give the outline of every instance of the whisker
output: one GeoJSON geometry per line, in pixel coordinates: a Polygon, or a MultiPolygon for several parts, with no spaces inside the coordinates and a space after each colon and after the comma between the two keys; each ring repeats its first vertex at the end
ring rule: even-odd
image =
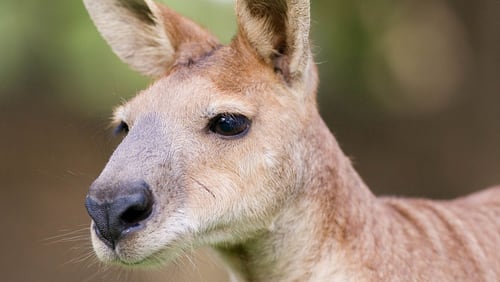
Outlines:
{"type": "Polygon", "coordinates": [[[87,240],[88,240],[89,236],[89,226],[87,225],[86,227],[73,230],[61,230],[60,233],[62,234],[51,236],[41,240],[44,243],[50,245],[59,243],[80,241],[87,240]]]}
{"type": "Polygon", "coordinates": [[[93,258],[95,258],[93,252],[87,252],[87,253],[82,255],[82,256],[74,258],[64,263],[64,265],[73,264],[80,264],[89,260],[93,258]]]}
{"type": "Polygon", "coordinates": [[[209,193],[210,193],[215,200],[216,196],[206,185],[205,185],[196,179],[192,177],[190,178],[205,190],[209,193]]]}
{"type": "Polygon", "coordinates": [[[76,177],[82,177],[86,179],[91,180],[95,179],[95,176],[88,173],[83,172],[79,171],[68,170],[65,172],[71,176],[76,177]]]}

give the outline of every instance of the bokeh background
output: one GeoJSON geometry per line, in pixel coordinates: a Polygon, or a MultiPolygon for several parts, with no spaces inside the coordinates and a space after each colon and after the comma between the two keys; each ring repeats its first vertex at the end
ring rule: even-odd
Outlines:
{"type": "MultiPolygon", "coordinates": [[[[353,158],[355,166],[375,193],[438,198],[453,197],[500,183],[500,0],[372,0],[368,1],[338,0],[312,0],[314,50],[321,74],[319,97],[321,112],[347,154],[353,158]]],[[[0,273],[3,281],[226,281],[226,276],[219,263],[203,251],[180,261],[176,265],[149,272],[108,269],[99,265],[92,256],[87,229],[89,221],[83,206],[86,189],[102,168],[117,142],[107,125],[112,107],[131,97],[148,84],[148,80],[131,71],[117,59],[96,31],[80,1],[0,0],[0,212],[5,217],[0,234],[0,273]]],[[[224,42],[228,42],[236,30],[232,0],[163,0],[169,5],[213,30],[224,42]]]]}

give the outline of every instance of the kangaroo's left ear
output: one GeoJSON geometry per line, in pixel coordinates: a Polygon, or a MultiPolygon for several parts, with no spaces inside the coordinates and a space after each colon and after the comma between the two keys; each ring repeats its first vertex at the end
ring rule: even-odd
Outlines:
{"type": "Polygon", "coordinates": [[[311,62],[311,53],[309,43],[310,19],[310,5],[309,0],[238,0],[236,8],[239,27],[239,37],[245,39],[270,66],[274,67],[275,71],[282,73],[284,77],[287,81],[291,82],[302,77],[308,66],[311,62]]]}
{"type": "Polygon", "coordinates": [[[200,26],[170,9],[151,0],[83,0],[90,15],[100,32],[120,59],[142,74],[156,78],[162,76],[173,64],[194,61],[208,53],[219,45],[218,40],[209,32],[200,26]]]}

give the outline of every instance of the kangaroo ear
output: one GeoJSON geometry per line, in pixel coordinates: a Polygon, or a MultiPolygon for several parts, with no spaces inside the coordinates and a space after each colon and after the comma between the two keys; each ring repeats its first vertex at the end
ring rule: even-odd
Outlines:
{"type": "Polygon", "coordinates": [[[290,81],[298,78],[302,75],[310,61],[311,57],[309,42],[310,20],[310,4],[308,0],[276,0],[272,1],[264,0],[238,0],[236,8],[239,27],[239,37],[245,39],[267,63],[274,67],[276,71],[281,72],[285,78],[290,81]]]}
{"type": "Polygon", "coordinates": [[[183,60],[187,62],[195,60],[214,49],[219,43],[213,35],[195,23],[183,17],[166,7],[155,3],[151,0],[84,0],[85,5],[91,17],[99,31],[120,59],[128,64],[134,69],[147,76],[158,77],[164,74],[176,61],[183,60]]]}

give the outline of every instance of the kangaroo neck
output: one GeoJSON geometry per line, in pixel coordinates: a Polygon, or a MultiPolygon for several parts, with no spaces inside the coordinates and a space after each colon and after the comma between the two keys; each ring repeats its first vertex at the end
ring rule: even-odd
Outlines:
{"type": "Polygon", "coordinates": [[[304,186],[275,218],[268,228],[246,241],[230,247],[218,248],[224,259],[228,261],[234,276],[232,281],[320,281],[324,279],[331,281],[331,277],[322,278],[320,269],[325,269],[323,263],[328,264],[329,273],[336,272],[340,274],[344,271],[348,258],[345,250],[366,234],[365,230],[369,224],[375,202],[374,197],[355,171],[349,160],[343,153],[325,124],[321,120],[308,137],[308,148],[304,153],[304,186]]]}

